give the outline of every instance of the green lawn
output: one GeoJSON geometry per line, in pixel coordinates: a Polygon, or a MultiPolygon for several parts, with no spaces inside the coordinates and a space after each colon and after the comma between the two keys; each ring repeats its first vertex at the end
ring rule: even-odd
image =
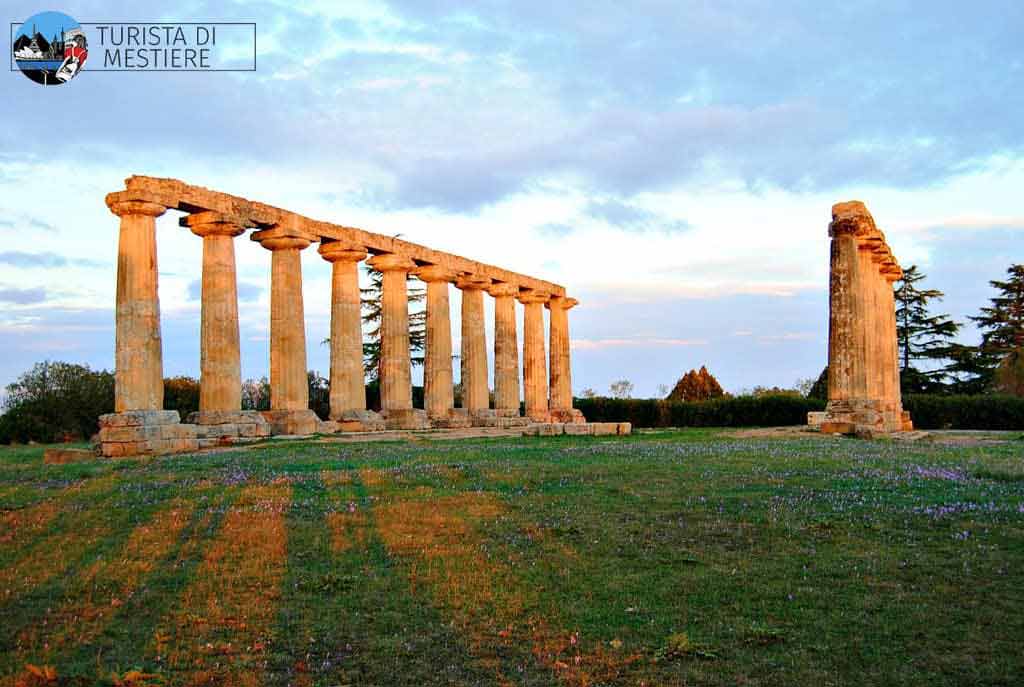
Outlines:
{"type": "Polygon", "coordinates": [[[46,466],[41,447],[0,448],[0,685],[45,684],[26,667],[51,667],[58,684],[139,684],[338,685],[839,685],[1014,685],[1024,679],[1024,440],[955,445],[807,438],[737,438],[706,430],[605,438],[570,437],[361,444],[277,442],[246,450],[156,459],[46,466]]]}

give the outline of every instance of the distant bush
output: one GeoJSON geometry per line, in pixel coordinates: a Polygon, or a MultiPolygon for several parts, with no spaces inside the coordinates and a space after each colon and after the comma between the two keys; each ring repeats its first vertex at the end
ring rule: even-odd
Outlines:
{"type": "Polygon", "coordinates": [[[793,394],[729,397],[697,402],[682,402],[646,399],[579,398],[574,401],[575,407],[582,411],[589,422],[624,421],[630,422],[636,427],[701,427],[780,426],[806,424],[808,412],[824,410],[825,403],[821,400],[804,398],[793,394]]]}
{"type": "Polygon", "coordinates": [[[164,410],[177,410],[183,422],[191,412],[199,411],[200,389],[200,384],[197,379],[186,376],[177,376],[164,379],[164,410]]]}
{"type": "Polygon", "coordinates": [[[86,366],[62,362],[45,361],[37,364],[8,386],[4,414],[0,416],[0,443],[25,442],[31,441],[51,443],[78,439],[87,441],[97,430],[97,419],[100,414],[114,412],[114,374],[105,370],[95,371],[86,366]]]}
{"type": "Polygon", "coordinates": [[[908,395],[903,398],[903,407],[910,412],[915,428],[923,429],[1024,430],[1024,398],[1011,396],[989,395],[908,395]]]}
{"type": "MultiPolygon", "coordinates": [[[[788,426],[805,424],[807,412],[825,410],[825,401],[820,400],[789,395],[741,396],[698,402],[674,402],[652,399],[576,398],[573,403],[591,422],[626,421],[637,427],[695,427],[788,426]]],[[[1024,430],[1024,399],[1010,396],[980,395],[965,396],[943,395],[908,395],[903,398],[903,407],[910,412],[916,429],[935,429],[1024,430]]]]}

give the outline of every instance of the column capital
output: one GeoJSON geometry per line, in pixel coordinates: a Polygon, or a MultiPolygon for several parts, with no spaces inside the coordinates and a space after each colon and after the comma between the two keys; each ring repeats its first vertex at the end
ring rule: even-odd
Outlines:
{"type": "Polygon", "coordinates": [[[496,282],[490,286],[487,290],[490,295],[495,298],[504,297],[517,297],[519,294],[519,288],[517,284],[502,282],[496,282]]]}
{"type": "Polygon", "coordinates": [[[832,221],[829,226],[829,236],[834,237],[841,235],[850,235],[861,237],[877,232],[873,218],[863,203],[858,200],[834,204],[832,210],[832,221]]]}
{"type": "Polygon", "coordinates": [[[266,229],[255,232],[249,238],[259,243],[266,249],[271,251],[293,249],[301,250],[306,248],[314,241],[311,237],[303,232],[276,225],[266,229]]]}
{"type": "Polygon", "coordinates": [[[422,281],[427,283],[436,282],[445,282],[450,283],[456,281],[457,275],[454,271],[441,265],[433,264],[428,264],[419,267],[413,270],[412,274],[422,281]]]}
{"type": "Polygon", "coordinates": [[[881,273],[884,278],[891,283],[900,280],[903,276],[903,272],[899,265],[892,261],[882,262],[881,273]]]}
{"type": "Polygon", "coordinates": [[[374,269],[381,272],[410,272],[416,268],[416,263],[411,259],[405,256],[391,253],[382,253],[375,255],[368,260],[368,264],[374,269]]]}
{"type": "Polygon", "coordinates": [[[185,216],[179,219],[179,225],[190,229],[192,233],[200,237],[213,236],[226,236],[233,237],[244,233],[245,227],[236,220],[212,211],[204,211],[185,216]]]}
{"type": "Polygon", "coordinates": [[[532,304],[540,304],[547,303],[551,298],[551,294],[542,291],[530,290],[521,290],[517,298],[519,302],[525,305],[532,304]]]}
{"type": "Polygon", "coordinates": [[[327,241],[319,243],[318,252],[322,258],[331,263],[338,262],[359,262],[365,259],[368,253],[364,247],[349,245],[339,241],[327,241]]]}
{"type": "Polygon", "coordinates": [[[455,282],[456,289],[465,290],[484,290],[488,288],[492,282],[491,278],[472,274],[460,274],[455,282]]]}
{"type": "Polygon", "coordinates": [[[553,296],[545,305],[550,310],[560,308],[564,310],[568,310],[576,306],[579,302],[577,299],[565,296],[553,296]]]}
{"type": "Polygon", "coordinates": [[[123,192],[120,193],[112,193],[107,196],[106,203],[111,212],[119,217],[123,217],[127,215],[141,215],[153,217],[158,217],[164,214],[167,209],[165,206],[145,200],[126,197],[123,192]]]}

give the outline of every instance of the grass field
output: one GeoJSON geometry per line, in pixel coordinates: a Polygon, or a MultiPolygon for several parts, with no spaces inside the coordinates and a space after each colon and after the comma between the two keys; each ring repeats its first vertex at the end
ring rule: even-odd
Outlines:
{"type": "Polygon", "coordinates": [[[944,444],[804,438],[738,438],[707,430],[606,438],[571,437],[362,444],[274,442],[260,448],[172,458],[46,466],[41,447],[0,448],[0,685],[63,684],[404,685],[883,685],[1016,685],[1024,676],[1024,439],[944,444]]]}

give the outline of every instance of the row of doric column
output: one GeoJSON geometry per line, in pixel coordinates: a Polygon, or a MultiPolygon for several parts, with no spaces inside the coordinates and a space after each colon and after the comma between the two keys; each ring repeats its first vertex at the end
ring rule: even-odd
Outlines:
{"type": "Polygon", "coordinates": [[[862,203],[854,201],[835,205],[829,230],[830,238],[829,405],[827,415],[858,425],[880,424],[887,430],[898,429],[902,422],[894,291],[893,283],[902,277],[902,272],[872,217],[862,203]]]}
{"type": "MultiPolygon", "coordinates": [[[[577,301],[472,274],[459,274],[439,264],[420,264],[402,255],[378,252],[367,263],[382,273],[381,352],[380,381],[382,411],[385,417],[413,411],[407,280],[410,274],[426,283],[425,409],[428,418],[439,421],[453,415],[454,405],[449,284],[462,291],[461,332],[462,408],[470,415],[519,416],[520,387],[516,299],[524,306],[522,385],[527,417],[541,420],[572,414],[568,311],[577,301]],[[490,409],[484,310],[484,292],[495,298],[494,353],[495,403],[490,409]],[[550,375],[547,363],[542,305],[550,310],[550,375]]],[[[163,402],[161,333],[157,283],[155,221],[167,208],[144,201],[113,201],[110,209],[121,218],[118,260],[116,410],[160,410],[163,402]]],[[[241,382],[239,328],[234,239],[246,228],[215,212],[203,211],[183,217],[181,224],[203,239],[201,338],[200,413],[239,410],[241,382]]],[[[271,252],[270,377],[272,411],[304,411],[308,409],[306,349],[300,253],[315,240],[296,228],[277,225],[253,233],[250,238],[271,252]]],[[[358,266],[369,254],[367,248],[324,240],[317,252],[332,265],[330,380],[331,419],[342,420],[366,411],[363,365],[361,301],[358,266]]]]}

